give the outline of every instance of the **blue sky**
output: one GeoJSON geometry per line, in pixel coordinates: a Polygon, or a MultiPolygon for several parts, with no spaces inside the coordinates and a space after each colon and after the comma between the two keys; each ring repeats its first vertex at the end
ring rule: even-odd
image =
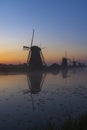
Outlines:
{"type": "MultiPolygon", "coordinates": [[[[4,53],[4,51],[8,53],[9,51],[9,53],[13,51],[16,56],[16,52],[20,52],[20,61],[18,57],[18,62],[24,61],[26,60],[27,52],[23,52],[22,47],[24,45],[30,45],[30,43],[33,27],[35,30],[35,36],[34,43],[42,47],[47,47],[43,51],[45,58],[47,62],[57,62],[57,58],[59,60],[64,56],[64,52],[67,51],[68,56],[71,58],[75,57],[77,59],[83,60],[87,60],[87,9],[87,1],[85,0],[0,0],[0,39],[1,51],[4,55],[3,58],[6,59],[4,53]]],[[[7,59],[9,60],[9,56],[7,59]]]]}

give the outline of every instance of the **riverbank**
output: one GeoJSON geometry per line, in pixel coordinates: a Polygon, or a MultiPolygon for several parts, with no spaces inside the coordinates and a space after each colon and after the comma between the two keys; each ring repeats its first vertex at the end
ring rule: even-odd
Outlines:
{"type": "Polygon", "coordinates": [[[41,129],[37,128],[33,129],[34,130],[87,130],[87,113],[80,115],[78,118],[74,119],[70,117],[67,119],[61,127],[56,127],[53,123],[49,122],[47,126],[47,128],[43,129],[45,128],[39,128],[41,129]]]}
{"type": "Polygon", "coordinates": [[[31,69],[33,70],[29,69],[30,68],[26,65],[28,64],[20,64],[16,65],[10,64],[9,65],[5,64],[0,64],[0,72],[25,72],[38,71],[51,72],[56,72],[57,74],[60,70],[63,71],[61,70],[66,70],[74,68],[75,69],[79,68],[83,68],[87,67],[87,66],[74,66],[76,67],[72,66],[69,66],[65,68],[60,65],[59,65],[55,63],[49,66],[43,66],[42,68],[38,69],[31,69]]]}

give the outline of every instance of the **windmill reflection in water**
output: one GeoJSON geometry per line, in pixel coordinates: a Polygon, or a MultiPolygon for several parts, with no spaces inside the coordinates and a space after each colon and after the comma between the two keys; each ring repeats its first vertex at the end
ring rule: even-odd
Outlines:
{"type": "Polygon", "coordinates": [[[34,111],[34,105],[33,94],[36,94],[41,91],[43,85],[46,75],[46,73],[44,73],[40,71],[41,72],[33,72],[27,73],[27,79],[28,87],[30,87],[26,90],[24,90],[24,94],[26,94],[30,93],[31,95],[32,107],[34,111]]]}

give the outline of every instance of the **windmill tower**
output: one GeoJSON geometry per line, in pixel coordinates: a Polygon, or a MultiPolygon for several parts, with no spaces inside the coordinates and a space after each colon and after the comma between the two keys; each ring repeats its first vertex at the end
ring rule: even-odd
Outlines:
{"type": "Polygon", "coordinates": [[[42,53],[41,48],[37,46],[33,46],[34,33],[34,29],[33,32],[31,42],[31,46],[30,47],[26,46],[23,46],[23,48],[29,51],[27,61],[27,66],[28,66],[30,70],[40,70],[44,67],[42,66],[46,66],[46,64],[42,53]]]}

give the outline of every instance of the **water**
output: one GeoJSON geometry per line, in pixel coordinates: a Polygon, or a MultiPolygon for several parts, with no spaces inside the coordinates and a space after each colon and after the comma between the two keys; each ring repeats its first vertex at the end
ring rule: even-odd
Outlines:
{"type": "Polygon", "coordinates": [[[38,73],[18,74],[0,74],[0,129],[8,129],[12,128],[12,130],[18,129],[24,130],[39,127],[44,127],[50,122],[54,123],[56,125],[61,126],[66,119],[70,117],[75,118],[84,113],[87,112],[87,70],[86,68],[84,69],[75,69],[63,71],[59,71],[58,73],[38,73]]]}

